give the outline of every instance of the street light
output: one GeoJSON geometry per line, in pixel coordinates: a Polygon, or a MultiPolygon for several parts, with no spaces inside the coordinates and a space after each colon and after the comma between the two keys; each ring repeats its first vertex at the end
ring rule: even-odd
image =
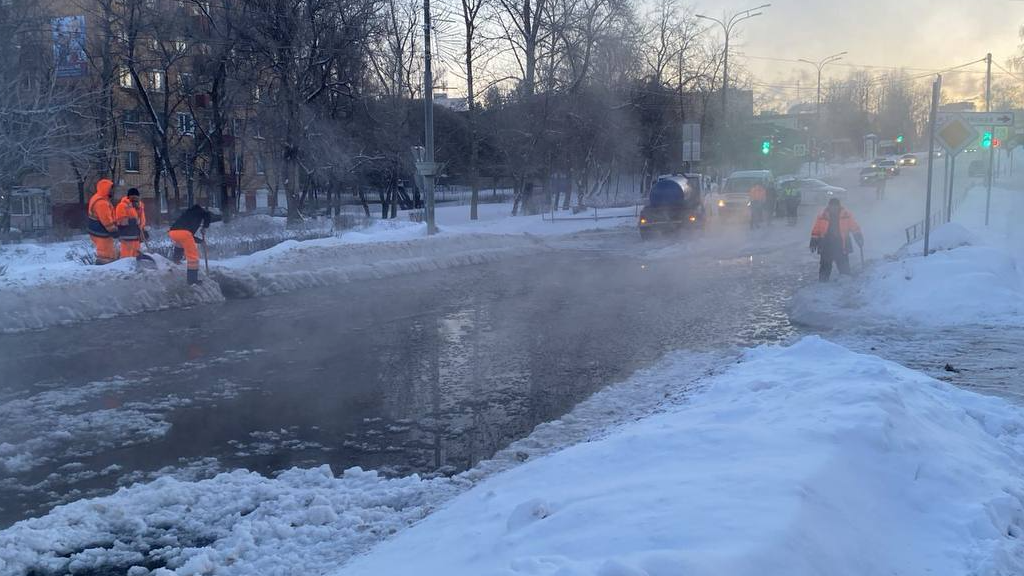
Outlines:
{"type": "MultiPolygon", "coordinates": [[[[823,68],[829,64],[839,61],[849,52],[844,51],[829,56],[816,62],[805,59],[799,59],[800,62],[806,63],[815,67],[817,71],[817,87],[815,116],[815,148],[818,149],[817,140],[821,137],[820,122],[821,118],[820,114],[821,102],[821,78],[823,68]]],[[[820,154],[815,153],[815,175],[818,171],[818,163],[820,154]]]]}
{"type": "Polygon", "coordinates": [[[731,32],[736,25],[743,21],[764,14],[760,10],[771,6],[770,2],[756,7],[735,13],[729,19],[724,20],[699,14],[694,15],[698,18],[713,22],[721,26],[724,32],[723,82],[722,89],[722,116],[723,120],[722,141],[722,159],[723,169],[725,165],[725,143],[727,139],[728,129],[727,97],[729,44],[731,32]]]}

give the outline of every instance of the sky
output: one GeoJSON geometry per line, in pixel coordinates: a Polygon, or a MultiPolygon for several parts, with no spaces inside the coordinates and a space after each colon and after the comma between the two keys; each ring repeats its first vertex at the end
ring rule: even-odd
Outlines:
{"type": "MultiPolygon", "coordinates": [[[[819,60],[834,53],[849,51],[842,62],[848,64],[934,69],[940,69],[983,58],[987,52],[992,52],[994,62],[1003,65],[1016,53],[1021,42],[1017,32],[1024,23],[1024,0],[773,0],[763,15],[739,24],[740,36],[736,56],[759,82],[776,85],[761,88],[787,94],[795,101],[795,81],[802,74],[803,100],[813,100],[814,67],[804,64],[757,59],[768,58],[819,60]]],[[[970,68],[978,73],[957,72],[944,76],[944,85],[950,93],[967,99],[982,92],[985,66],[981,63],[970,68]]],[[[765,0],[699,0],[695,5],[697,12],[720,18],[725,11],[737,11],[762,4],[765,0]]],[[[823,81],[830,75],[846,76],[850,67],[834,66],[823,72],[823,81]]]]}

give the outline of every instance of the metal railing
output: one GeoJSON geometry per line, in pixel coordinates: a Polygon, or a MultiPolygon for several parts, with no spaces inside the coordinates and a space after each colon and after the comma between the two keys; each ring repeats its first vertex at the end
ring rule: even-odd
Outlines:
{"type": "MultiPolygon", "coordinates": [[[[963,191],[956,197],[953,200],[948,216],[944,207],[934,212],[930,216],[932,229],[946,221],[950,221],[952,217],[959,209],[965,200],[970,190],[969,188],[963,191]]],[[[906,246],[914,242],[919,239],[923,238],[925,229],[925,220],[923,219],[905,228],[906,246]]]]}

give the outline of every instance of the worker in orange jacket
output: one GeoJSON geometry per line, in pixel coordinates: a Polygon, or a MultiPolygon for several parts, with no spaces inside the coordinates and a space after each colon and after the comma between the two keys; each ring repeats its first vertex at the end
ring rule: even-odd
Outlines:
{"type": "Polygon", "coordinates": [[[118,230],[115,219],[114,208],[112,201],[113,182],[108,179],[100,179],[96,185],[96,191],[88,203],[88,233],[96,249],[96,264],[100,265],[110,263],[118,259],[118,253],[115,244],[115,240],[118,236],[118,230]]]}
{"type": "Polygon", "coordinates": [[[862,231],[851,213],[842,207],[838,198],[832,198],[825,209],[820,213],[815,222],[811,232],[810,251],[820,253],[819,281],[825,282],[830,279],[833,263],[838,267],[840,274],[850,274],[849,254],[853,251],[850,235],[862,249],[864,242],[862,231]]]}
{"type": "Polygon", "coordinates": [[[120,244],[120,258],[139,257],[141,241],[148,238],[145,213],[139,190],[135,188],[131,188],[118,204],[115,210],[115,217],[118,229],[120,244]]]}
{"type": "Polygon", "coordinates": [[[179,263],[183,254],[187,263],[187,281],[189,285],[200,284],[199,276],[199,251],[196,243],[204,242],[203,238],[196,238],[195,235],[201,227],[204,231],[213,222],[221,221],[221,216],[212,213],[196,204],[184,212],[170,227],[169,236],[174,244],[172,259],[179,263]]]}
{"type": "Polygon", "coordinates": [[[762,184],[758,183],[753,185],[748,191],[751,213],[751,220],[750,224],[752,228],[758,227],[764,222],[768,199],[768,191],[762,184]]]}

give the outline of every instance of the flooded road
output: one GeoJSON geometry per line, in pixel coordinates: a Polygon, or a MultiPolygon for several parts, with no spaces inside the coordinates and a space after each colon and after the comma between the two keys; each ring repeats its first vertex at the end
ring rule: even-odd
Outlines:
{"type": "Polygon", "coordinates": [[[673,349],[724,350],[785,339],[793,333],[785,311],[788,296],[813,270],[792,259],[787,241],[803,237],[803,230],[779,228],[770,232],[741,230],[732,245],[701,239],[699,251],[677,241],[641,244],[632,230],[578,237],[555,251],[489,264],[130,317],[0,338],[0,472],[0,526],[45,513],[51,506],[161,475],[193,479],[240,467],[268,474],[292,467],[331,464],[336,471],[356,465],[393,474],[447,473],[468,468],[544,422],[559,417],[596,390],[618,381],[673,349]],[[757,237],[767,234],[779,236],[767,245],[757,237]]]}

